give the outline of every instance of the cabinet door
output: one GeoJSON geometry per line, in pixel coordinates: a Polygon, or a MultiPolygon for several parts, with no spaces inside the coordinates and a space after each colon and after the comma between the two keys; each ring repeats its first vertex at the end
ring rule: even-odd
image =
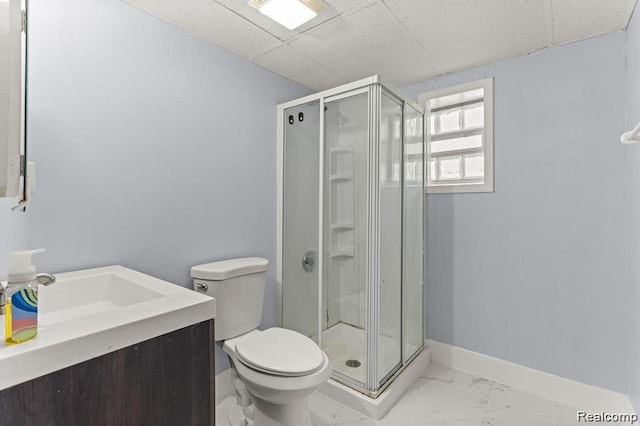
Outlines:
{"type": "Polygon", "coordinates": [[[23,426],[138,426],[142,425],[165,426],[215,426],[215,340],[213,319],[180,329],[94,358],[0,391],[0,425],[23,426]]]}

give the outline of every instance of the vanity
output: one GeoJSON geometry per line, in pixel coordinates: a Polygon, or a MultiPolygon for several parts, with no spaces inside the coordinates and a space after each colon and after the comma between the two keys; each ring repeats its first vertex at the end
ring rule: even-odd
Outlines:
{"type": "Polygon", "coordinates": [[[215,425],[214,319],[216,311],[215,299],[121,266],[105,267],[58,274],[56,285],[39,288],[39,334],[34,340],[11,346],[0,343],[0,425],[215,425]]]}
{"type": "MultiPolygon", "coordinates": [[[[55,285],[38,288],[38,334],[33,340],[10,346],[0,340],[0,426],[147,425],[213,425],[215,421],[214,319],[216,312],[215,299],[122,266],[110,266],[59,274],[55,285]]],[[[27,161],[26,67],[28,44],[27,0],[0,1],[0,85],[0,198],[11,198],[14,212],[24,212],[34,189],[35,164],[27,161]]],[[[4,316],[0,316],[0,331],[4,337],[4,316]]],[[[6,272],[2,266],[0,277],[6,272]]]]}

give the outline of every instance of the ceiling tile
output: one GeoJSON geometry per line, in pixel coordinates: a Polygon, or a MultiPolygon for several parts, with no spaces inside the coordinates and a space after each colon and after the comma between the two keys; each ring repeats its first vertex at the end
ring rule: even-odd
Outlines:
{"type": "Polygon", "coordinates": [[[188,32],[208,40],[243,57],[250,58],[261,52],[280,44],[279,40],[260,28],[213,0],[193,0],[189,1],[177,0],[122,0],[127,3],[188,32]]]}
{"type": "Polygon", "coordinates": [[[544,0],[429,0],[417,1],[395,0],[384,0],[385,3],[422,45],[443,71],[450,72],[521,55],[547,46],[544,0]]]}
{"type": "Polygon", "coordinates": [[[419,82],[443,73],[454,72],[518,56],[553,45],[581,39],[626,27],[636,0],[324,0],[325,8],[317,18],[291,32],[248,6],[248,0],[122,0],[189,32],[208,40],[277,73],[317,90],[376,74],[397,86],[419,82]]]}
{"type": "Polygon", "coordinates": [[[314,90],[319,91],[327,89],[344,83],[346,79],[335,74],[301,52],[286,44],[264,53],[253,59],[253,61],[262,66],[301,84],[314,90]]]}
{"type": "Polygon", "coordinates": [[[417,81],[438,73],[434,62],[430,60],[421,47],[405,29],[383,3],[376,1],[352,13],[339,16],[306,32],[291,42],[291,46],[305,53],[334,73],[345,77],[345,82],[376,74],[380,75],[392,84],[400,86],[417,81]]]}
{"type": "Polygon", "coordinates": [[[335,9],[339,14],[347,13],[359,8],[367,4],[373,3],[377,0],[324,0],[324,3],[335,9]]]}
{"type": "Polygon", "coordinates": [[[552,8],[554,43],[559,44],[577,40],[603,33],[620,30],[626,27],[636,0],[552,0],[552,8]]]}

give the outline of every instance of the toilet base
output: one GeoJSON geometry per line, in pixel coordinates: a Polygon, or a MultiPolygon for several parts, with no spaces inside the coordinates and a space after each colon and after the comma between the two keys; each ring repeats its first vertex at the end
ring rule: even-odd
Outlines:
{"type": "Polygon", "coordinates": [[[233,359],[230,356],[231,366],[231,381],[236,393],[236,401],[238,405],[237,410],[232,411],[229,421],[229,426],[311,426],[310,412],[308,402],[308,398],[306,395],[285,403],[275,403],[267,401],[250,394],[241,379],[238,373],[233,359]]]}
{"type": "MultiPolygon", "coordinates": [[[[332,370],[327,354],[321,351],[323,360],[318,369],[303,376],[281,376],[254,370],[236,359],[235,346],[238,340],[244,336],[225,341],[223,349],[229,356],[231,366],[232,384],[236,392],[237,403],[241,408],[242,413],[231,421],[238,423],[243,426],[311,426],[311,416],[308,403],[308,397],[330,378],[332,370]]],[[[250,333],[261,333],[256,330],[250,333]]]]}
{"type": "Polygon", "coordinates": [[[254,426],[311,426],[311,420],[308,402],[308,398],[304,397],[286,404],[275,404],[254,398],[254,426]]]}

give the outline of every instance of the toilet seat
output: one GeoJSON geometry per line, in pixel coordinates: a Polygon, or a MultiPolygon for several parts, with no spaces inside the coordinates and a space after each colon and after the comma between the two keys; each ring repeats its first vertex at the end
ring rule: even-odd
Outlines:
{"type": "Polygon", "coordinates": [[[273,327],[264,331],[248,335],[239,339],[235,346],[237,359],[248,367],[261,372],[273,375],[289,377],[298,377],[311,374],[319,370],[323,365],[323,354],[318,345],[309,338],[295,331],[277,327],[273,327]]]}

